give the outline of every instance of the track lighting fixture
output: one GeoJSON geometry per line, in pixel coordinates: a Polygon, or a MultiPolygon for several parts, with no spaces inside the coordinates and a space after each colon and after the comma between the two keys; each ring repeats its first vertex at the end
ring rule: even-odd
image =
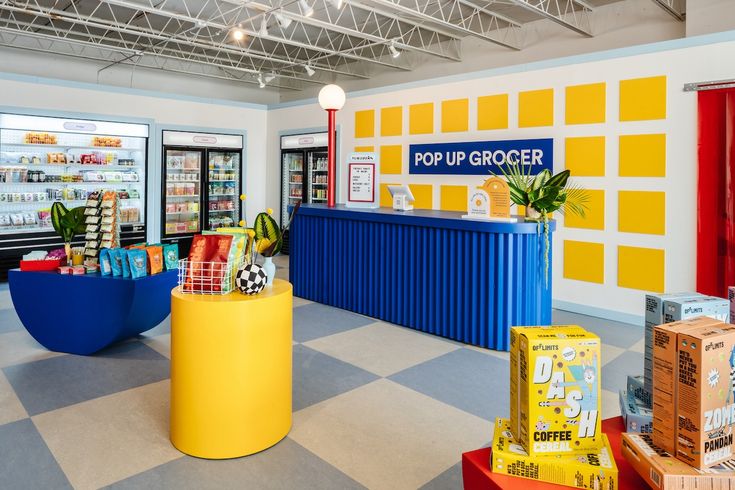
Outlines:
{"type": "Polygon", "coordinates": [[[264,78],[264,80],[266,84],[271,82],[272,81],[276,78],[276,75],[272,73],[268,73],[264,78]]]}
{"type": "Polygon", "coordinates": [[[266,84],[263,79],[262,74],[259,73],[257,79],[260,89],[265,88],[266,84]]]}
{"type": "Polygon", "coordinates": [[[306,0],[298,0],[298,3],[300,7],[303,16],[307,17],[311,17],[313,15],[314,11],[313,7],[308,4],[306,0]]]}
{"type": "Polygon", "coordinates": [[[395,40],[391,40],[389,46],[389,50],[393,58],[398,58],[401,54],[401,52],[397,49],[395,43],[396,45],[395,40]]]}
{"type": "Polygon", "coordinates": [[[264,37],[265,37],[269,35],[267,25],[267,19],[264,15],[261,21],[259,32],[259,36],[264,37]]]}
{"type": "Polygon", "coordinates": [[[279,11],[274,14],[278,23],[282,30],[288,28],[292,21],[293,20],[288,17],[284,16],[282,12],[280,11],[279,11]]]}
{"type": "Polygon", "coordinates": [[[329,3],[336,9],[340,11],[343,5],[343,0],[329,0],[329,3]]]}
{"type": "Polygon", "coordinates": [[[315,74],[315,70],[307,64],[307,65],[304,66],[304,68],[308,76],[311,77],[315,74]]]}
{"type": "Polygon", "coordinates": [[[245,32],[238,28],[234,28],[232,31],[232,36],[236,41],[240,41],[244,39],[245,37],[245,32]]]}

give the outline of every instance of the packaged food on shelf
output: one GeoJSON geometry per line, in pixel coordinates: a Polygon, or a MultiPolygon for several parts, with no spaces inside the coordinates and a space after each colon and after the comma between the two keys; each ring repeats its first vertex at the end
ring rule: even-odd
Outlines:
{"type": "Polygon", "coordinates": [[[100,136],[94,136],[92,140],[92,146],[105,147],[122,147],[122,139],[118,137],[100,136]]]}
{"type": "Polygon", "coordinates": [[[57,135],[50,134],[45,132],[29,132],[24,135],[24,143],[29,144],[49,144],[54,145],[58,143],[57,135]]]}

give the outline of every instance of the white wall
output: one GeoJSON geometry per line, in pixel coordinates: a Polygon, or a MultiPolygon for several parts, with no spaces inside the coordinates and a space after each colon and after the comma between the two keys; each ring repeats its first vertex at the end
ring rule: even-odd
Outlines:
{"type": "MultiPolygon", "coordinates": [[[[265,106],[246,107],[235,103],[227,105],[182,100],[130,93],[114,92],[97,89],[55,84],[45,80],[32,81],[0,78],[0,105],[45,111],[57,111],[152,119],[159,129],[172,125],[184,125],[199,128],[221,128],[247,132],[247,137],[243,173],[245,177],[247,219],[252,220],[256,213],[264,209],[266,191],[263,185],[266,179],[265,158],[265,147],[267,112],[265,106]]],[[[154,201],[154,210],[160,209],[160,166],[161,150],[159,137],[157,146],[149,157],[149,174],[155,178],[149,180],[149,236],[151,240],[157,239],[160,232],[159,214],[150,208],[154,201]]]]}
{"type": "MultiPolygon", "coordinates": [[[[644,291],[617,287],[617,244],[665,249],[665,290],[670,291],[692,290],[695,284],[696,180],[696,94],[681,91],[685,83],[735,77],[735,40],[722,43],[636,55],[529,71],[521,67],[518,72],[495,76],[468,75],[467,80],[408,88],[368,95],[348,94],[347,106],[336,116],[342,129],[340,162],[355,145],[414,143],[549,137],[555,138],[555,172],[564,169],[564,136],[603,135],[607,136],[606,177],[589,177],[576,179],[585,187],[606,189],[605,231],[597,231],[560,227],[554,238],[554,300],[580,305],[579,310],[608,315],[637,320],[642,316],[644,291]],[[477,131],[474,101],[478,96],[501,93],[510,93],[511,106],[517,104],[517,92],[545,88],[555,88],[555,125],[551,127],[518,129],[516,112],[510,111],[509,130],[477,131]],[[668,112],[665,120],[618,123],[618,80],[659,75],[667,75],[668,112]],[[618,134],[667,133],[667,173],[665,178],[618,178],[618,134]],[[618,215],[617,190],[660,190],[666,192],[666,232],[664,236],[623,233],[617,231],[618,215]],[[598,284],[570,280],[562,278],[562,243],[564,239],[605,242],[605,284],[598,284]],[[564,126],[565,86],[596,82],[607,82],[607,124],[564,126]],[[379,108],[398,105],[404,106],[404,137],[354,139],[354,111],[376,108],[376,135],[379,134],[379,108]],[[441,100],[470,97],[470,132],[443,134],[438,130],[441,100]],[[435,105],[435,131],[433,135],[408,136],[408,105],[433,101],[435,105]]],[[[324,125],[326,115],[312,102],[308,105],[273,110],[268,115],[268,146],[267,203],[274,208],[278,207],[280,174],[278,159],[277,135],[280,131],[324,125]]],[[[383,181],[434,184],[434,208],[439,204],[439,184],[478,185],[483,177],[410,175],[406,173],[406,151],[404,147],[404,176],[383,176],[383,181]]],[[[339,201],[344,202],[344,183],[340,183],[339,201]]]]}

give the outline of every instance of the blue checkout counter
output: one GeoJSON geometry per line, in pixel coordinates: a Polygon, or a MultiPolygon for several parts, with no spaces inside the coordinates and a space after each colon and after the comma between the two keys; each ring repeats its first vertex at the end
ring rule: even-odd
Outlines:
{"type": "MultiPolygon", "coordinates": [[[[424,210],[400,212],[388,208],[361,209],[342,207],[328,208],[324,205],[304,204],[300,208],[291,227],[290,278],[296,296],[380,319],[385,321],[463,342],[497,350],[508,350],[510,325],[547,325],[551,323],[551,250],[549,250],[549,281],[544,280],[544,243],[543,224],[525,222],[520,217],[518,223],[485,222],[462,219],[461,213],[424,210]]],[[[549,234],[555,230],[555,222],[549,221],[549,234]]]]}

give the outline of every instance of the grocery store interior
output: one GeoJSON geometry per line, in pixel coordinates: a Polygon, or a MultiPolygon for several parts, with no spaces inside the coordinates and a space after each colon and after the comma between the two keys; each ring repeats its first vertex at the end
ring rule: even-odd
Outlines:
{"type": "Polygon", "coordinates": [[[734,420],[718,413],[735,413],[735,235],[735,185],[735,1],[726,0],[0,0],[0,489],[192,488],[337,489],[492,489],[531,485],[535,488],[727,488],[735,482],[734,420]]]}

